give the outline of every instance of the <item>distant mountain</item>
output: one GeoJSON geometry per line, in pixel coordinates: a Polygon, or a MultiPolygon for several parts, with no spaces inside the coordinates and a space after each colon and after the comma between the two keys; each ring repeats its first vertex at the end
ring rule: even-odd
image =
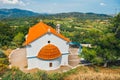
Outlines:
{"type": "Polygon", "coordinates": [[[52,14],[43,13],[45,14],[36,13],[31,11],[18,9],[14,8],[15,9],[0,9],[0,19],[13,18],[17,18],[28,17],[32,17],[32,16],[36,17],[36,16],[40,18],[44,18],[42,17],[47,18],[49,19],[50,18],[68,18],[72,17],[80,19],[106,19],[111,17],[111,16],[104,14],[89,13],[85,13],[75,12],[62,13],[52,14]]]}
{"type": "Polygon", "coordinates": [[[100,14],[92,13],[88,13],[74,12],[71,12],[67,13],[61,13],[50,15],[56,17],[56,18],[60,18],[73,17],[83,19],[107,19],[112,17],[112,16],[104,14],[100,14]]]}
{"type": "Polygon", "coordinates": [[[36,13],[35,13],[31,11],[18,9],[14,8],[15,9],[0,9],[0,19],[3,18],[16,18],[25,17],[38,16],[40,14],[36,13]]]}

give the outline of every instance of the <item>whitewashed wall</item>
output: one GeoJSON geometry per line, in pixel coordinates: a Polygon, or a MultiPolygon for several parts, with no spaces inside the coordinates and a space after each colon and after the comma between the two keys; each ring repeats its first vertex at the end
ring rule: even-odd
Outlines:
{"type": "Polygon", "coordinates": [[[41,49],[43,47],[48,44],[48,41],[50,41],[50,43],[56,46],[60,50],[61,54],[63,54],[61,57],[53,60],[46,60],[48,61],[36,58],[28,58],[28,69],[37,68],[39,68],[45,70],[52,70],[56,69],[60,67],[60,65],[68,65],[68,54],[65,53],[69,53],[68,51],[69,47],[69,43],[68,45],[67,41],[64,40],[53,34],[50,34],[48,33],[46,34],[41,37],[37,39],[28,45],[32,45],[31,46],[27,46],[26,50],[27,52],[27,57],[33,57],[38,55],[38,53],[41,49]],[[52,62],[53,66],[54,67],[49,67],[49,63],[52,62]]]}
{"type": "Polygon", "coordinates": [[[53,70],[59,68],[61,63],[61,57],[53,60],[44,60],[36,58],[34,58],[28,59],[28,69],[37,68],[44,70],[53,70]],[[49,66],[50,63],[52,63],[52,67],[49,66]]]}
{"type": "Polygon", "coordinates": [[[27,57],[36,56],[38,55],[38,53],[42,47],[48,44],[48,41],[52,42],[50,43],[52,44],[58,47],[58,48],[62,54],[67,53],[68,53],[69,45],[66,41],[60,38],[53,34],[47,34],[49,33],[46,34],[32,42],[31,44],[30,42],[31,47],[27,46],[27,57]]]}
{"type": "Polygon", "coordinates": [[[68,65],[68,54],[64,54],[66,55],[62,55],[62,58],[61,65],[68,65]]]}

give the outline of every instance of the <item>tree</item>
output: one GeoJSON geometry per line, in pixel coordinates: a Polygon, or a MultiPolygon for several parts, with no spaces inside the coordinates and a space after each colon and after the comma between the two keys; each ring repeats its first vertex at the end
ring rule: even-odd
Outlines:
{"type": "Polygon", "coordinates": [[[118,15],[113,18],[111,22],[113,26],[113,29],[112,29],[115,34],[116,37],[120,39],[120,12],[118,15]]]}
{"type": "Polygon", "coordinates": [[[120,39],[120,26],[119,26],[116,31],[116,35],[115,33],[116,38],[120,39]]]}
{"type": "Polygon", "coordinates": [[[101,57],[105,58],[103,59],[105,64],[104,63],[104,67],[105,65],[106,67],[108,62],[112,62],[118,60],[120,57],[120,53],[119,55],[120,51],[119,52],[120,48],[120,39],[119,41],[120,37],[120,12],[118,15],[113,18],[112,17],[111,23],[112,27],[111,25],[112,32],[105,35],[99,40],[99,45],[101,49],[102,50],[97,51],[100,52],[101,56],[101,57]]]}
{"type": "Polygon", "coordinates": [[[11,45],[10,44],[10,43],[12,40],[14,33],[12,28],[7,24],[3,22],[0,22],[0,47],[5,46],[11,45]]]}
{"type": "Polygon", "coordinates": [[[102,63],[103,63],[103,59],[99,56],[98,57],[98,53],[96,49],[94,48],[83,48],[81,55],[84,59],[94,64],[99,65],[102,63]]]}
{"type": "Polygon", "coordinates": [[[96,45],[98,46],[91,48],[83,48],[83,50],[82,54],[84,58],[94,64],[101,65],[99,64],[104,64],[104,67],[107,67],[108,65],[108,63],[116,61],[120,58],[119,49],[120,51],[120,41],[116,38],[114,33],[109,33],[102,36],[102,37],[98,39],[96,45]]]}
{"type": "Polygon", "coordinates": [[[103,62],[105,67],[106,65],[107,67],[108,62],[112,62],[118,60],[120,57],[119,51],[120,49],[120,40],[116,38],[114,33],[109,33],[105,35],[101,38],[100,38],[98,46],[101,48],[98,50],[97,50],[99,54],[100,57],[104,59],[102,60],[105,62],[103,62]]]}
{"type": "Polygon", "coordinates": [[[21,32],[20,32],[17,34],[16,35],[13,39],[13,44],[14,42],[15,46],[19,47],[23,45],[22,44],[24,40],[24,34],[21,32]]]}

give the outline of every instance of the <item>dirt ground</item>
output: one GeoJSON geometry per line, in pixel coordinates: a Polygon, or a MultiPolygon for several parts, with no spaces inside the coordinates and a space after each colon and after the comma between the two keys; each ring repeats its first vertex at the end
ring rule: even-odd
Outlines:
{"type": "Polygon", "coordinates": [[[9,56],[10,67],[11,66],[16,66],[20,68],[21,69],[25,69],[23,68],[27,67],[27,62],[26,53],[26,49],[24,48],[18,49],[20,48],[13,50],[9,56]]]}

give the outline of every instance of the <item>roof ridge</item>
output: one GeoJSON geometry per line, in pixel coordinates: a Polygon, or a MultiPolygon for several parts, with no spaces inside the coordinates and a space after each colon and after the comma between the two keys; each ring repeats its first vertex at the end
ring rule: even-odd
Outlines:
{"type": "Polygon", "coordinates": [[[48,29],[44,28],[47,26],[42,22],[40,23],[44,26],[40,26],[46,31],[48,29]]]}

